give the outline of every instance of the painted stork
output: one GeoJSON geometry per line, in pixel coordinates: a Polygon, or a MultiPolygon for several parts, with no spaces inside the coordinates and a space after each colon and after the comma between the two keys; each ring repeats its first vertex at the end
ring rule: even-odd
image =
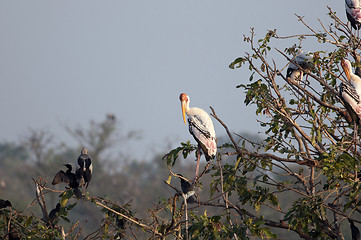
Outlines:
{"type": "Polygon", "coordinates": [[[360,0],[345,0],[345,5],[347,18],[350,22],[352,27],[356,30],[360,29],[361,23],[361,7],[360,0]]]}
{"type": "Polygon", "coordinates": [[[78,166],[78,168],[76,172],[77,175],[81,176],[80,186],[84,186],[84,191],[85,193],[85,188],[87,188],[91,179],[92,175],[93,167],[91,159],[88,154],[88,150],[85,148],[83,148],[77,160],[78,166]]]}
{"type": "Polygon", "coordinates": [[[72,165],[70,164],[65,164],[65,165],[67,169],[65,173],[63,170],[60,170],[55,176],[52,182],[53,185],[55,185],[62,182],[68,184],[69,187],[73,189],[74,193],[77,198],[81,198],[83,196],[82,195],[79,189],[79,183],[81,176],[77,175],[77,174],[72,172],[72,165]]]}
{"type": "Polygon", "coordinates": [[[188,117],[189,131],[194,138],[198,142],[197,163],[195,177],[194,182],[197,180],[199,168],[201,148],[203,152],[207,161],[215,157],[217,150],[215,130],[214,129],[213,123],[209,115],[203,110],[195,107],[191,108],[189,107],[190,99],[188,95],[184,93],[181,93],[179,99],[180,97],[183,119],[186,125],[186,119],[185,115],[189,116],[188,117]]]}
{"type": "Polygon", "coordinates": [[[352,68],[351,64],[348,60],[344,59],[341,61],[341,65],[349,82],[343,83],[340,84],[340,96],[344,103],[346,108],[354,123],[354,137],[356,140],[357,134],[357,127],[360,123],[361,113],[361,77],[356,75],[360,73],[360,69],[356,69],[357,74],[352,73],[352,68]]]}
{"type": "Polygon", "coordinates": [[[291,79],[299,84],[300,84],[303,78],[304,70],[311,70],[313,66],[312,60],[313,58],[313,53],[309,52],[306,54],[301,51],[301,52],[294,57],[290,63],[288,67],[286,77],[290,77],[291,79]]]}

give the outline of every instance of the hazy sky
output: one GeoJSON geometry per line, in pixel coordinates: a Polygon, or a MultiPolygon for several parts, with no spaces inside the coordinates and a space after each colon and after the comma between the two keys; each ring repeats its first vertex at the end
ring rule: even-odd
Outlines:
{"type": "MultiPolygon", "coordinates": [[[[142,136],[139,153],[145,155],[147,151],[167,150],[166,141],[175,146],[181,141],[193,140],[182,120],[179,94],[185,91],[191,98],[191,106],[201,107],[208,112],[210,104],[232,131],[256,133],[261,130],[256,122],[253,108],[245,107],[243,91],[234,87],[241,83],[247,83],[250,73],[246,69],[230,70],[228,64],[248,50],[243,40],[243,34],[248,34],[251,27],[255,27],[258,37],[262,37],[266,30],[277,28],[280,35],[309,32],[298,22],[295,13],[305,16],[305,20],[321,31],[317,18],[321,18],[328,26],[327,5],[336,11],[341,19],[346,19],[343,1],[325,1],[305,0],[301,2],[280,0],[238,1],[191,1],[153,0],[69,1],[51,1],[25,0],[20,1],[0,1],[0,108],[1,112],[0,141],[17,141],[29,128],[49,130],[59,139],[66,141],[69,137],[62,125],[87,127],[90,120],[102,121],[107,113],[114,113],[121,122],[124,130],[139,130],[142,136]]],[[[224,135],[224,130],[215,122],[216,135],[224,135]]],[[[291,46],[296,40],[283,40],[284,46],[291,46]]],[[[286,63],[282,58],[280,66],[286,63]]]]}

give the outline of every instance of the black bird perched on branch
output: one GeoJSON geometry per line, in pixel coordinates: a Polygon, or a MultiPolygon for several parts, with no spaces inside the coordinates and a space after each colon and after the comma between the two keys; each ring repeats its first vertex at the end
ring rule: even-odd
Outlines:
{"type": "Polygon", "coordinates": [[[92,162],[89,156],[88,155],[88,150],[85,148],[84,147],[81,151],[81,153],[77,160],[78,166],[77,172],[76,170],[77,175],[81,176],[80,185],[80,186],[84,186],[84,191],[85,193],[85,188],[87,188],[91,180],[93,168],[92,162]]]}
{"type": "Polygon", "coordinates": [[[352,220],[348,219],[348,220],[350,223],[351,232],[352,236],[352,240],[360,240],[360,232],[358,228],[357,228],[352,220]]]}
{"type": "Polygon", "coordinates": [[[194,189],[194,185],[185,180],[181,174],[177,174],[180,176],[181,186],[182,191],[185,196],[185,199],[188,201],[186,202],[191,204],[195,202],[195,200],[193,196],[195,193],[194,189]]]}
{"type": "Polygon", "coordinates": [[[56,215],[60,212],[61,206],[61,204],[59,203],[57,203],[56,208],[52,209],[49,214],[48,218],[51,225],[54,225],[54,223],[58,216],[56,215]]]}
{"type": "Polygon", "coordinates": [[[303,78],[304,71],[307,70],[311,70],[313,67],[312,58],[313,60],[313,53],[309,52],[306,54],[301,51],[291,60],[294,62],[290,62],[289,67],[288,66],[286,77],[290,77],[291,79],[299,84],[300,84],[303,78]]]}
{"type": "Polygon", "coordinates": [[[68,184],[68,186],[74,190],[74,193],[77,198],[81,198],[83,196],[82,195],[79,189],[79,184],[81,177],[81,176],[76,173],[72,173],[72,165],[70,164],[63,165],[67,167],[67,171],[65,172],[62,170],[59,171],[55,176],[52,182],[53,185],[63,182],[68,184]]]}
{"type": "Polygon", "coordinates": [[[6,200],[0,199],[0,209],[1,209],[5,208],[9,206],[12,207],[12,205],[10,201],[6,200]]]}
{"type": "Polygon", "coordinates": [[[360,29],[361,23],[361,11],[360,0],[345,0],[345,5],[347,18],[350,22],[352,27],[356,30],[360,29]]]}

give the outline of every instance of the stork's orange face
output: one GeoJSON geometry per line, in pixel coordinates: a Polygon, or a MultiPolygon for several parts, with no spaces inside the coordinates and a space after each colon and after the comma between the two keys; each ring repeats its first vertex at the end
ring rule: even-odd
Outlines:
{"type": "Polygon", "coordinates": [[[349,62],[344,59],[341,60],[341,65],[343,69],[343,71],[344,71],[348,81],[350,81],[350,69],[351,67],[349,62]]]}
{"type": "Polygon", "coordinates": [[[184,122],[186,124],[185,110],[186,110],[187,103],[189,100],[189,98],[187,94],[183,93],[181,93],[179,98],[181,102],[182,113],[184,122]]]}

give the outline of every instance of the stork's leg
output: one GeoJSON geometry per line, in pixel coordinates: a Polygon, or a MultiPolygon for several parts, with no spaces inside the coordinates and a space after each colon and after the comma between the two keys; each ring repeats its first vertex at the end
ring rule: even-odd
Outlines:
{"type": "Polygon", "coordinates": [[[354,125],[354,137],[353,141],[355,142],[355,148],[356,148],[358,141],[357,142],[358,134],[357,132],[358,130],[357,122],[355,122],[354,125]]]}
{"type": "MultiPolygon", "coordinates": [[[[308,77],[308,74],[306,74],[306,79],[307,80],[303,81],[303,71],[301,71],[300,78],[299,82],[297,83],[301,86],[302,83],[302,87],[305,88],[306,84],[308,80],[307,81],[308,77]]],[[[297,99],[299,103],[298,106],[298,110],[301,110],[301,103],[300,98],[301,100],[301,96],[302,95],[298,94],[297,99]]]]}
{"type": "MultiPolygon", "coordinates": [[[[358,123],[359,122],[355,121],[354,126],[354,140],[353,140],[355,143],[355,157],[357,152],[358,138],[357,140],[358,136],[358,123]]],[[[358,167],[356,162],[355,167],[355,180],[356,182],[359,176],[357,175],[359,175],[358,172],[358,167]]]]}
{"type": "Polygon", "coordinates": [[[198,143],[197,156],[197,163],[196,167],[195,178],[193,182],[195,183],[198,177],[199,167],[201,154],[200,150],[201,152],[201,148],[199,144],[198,143]]]}

